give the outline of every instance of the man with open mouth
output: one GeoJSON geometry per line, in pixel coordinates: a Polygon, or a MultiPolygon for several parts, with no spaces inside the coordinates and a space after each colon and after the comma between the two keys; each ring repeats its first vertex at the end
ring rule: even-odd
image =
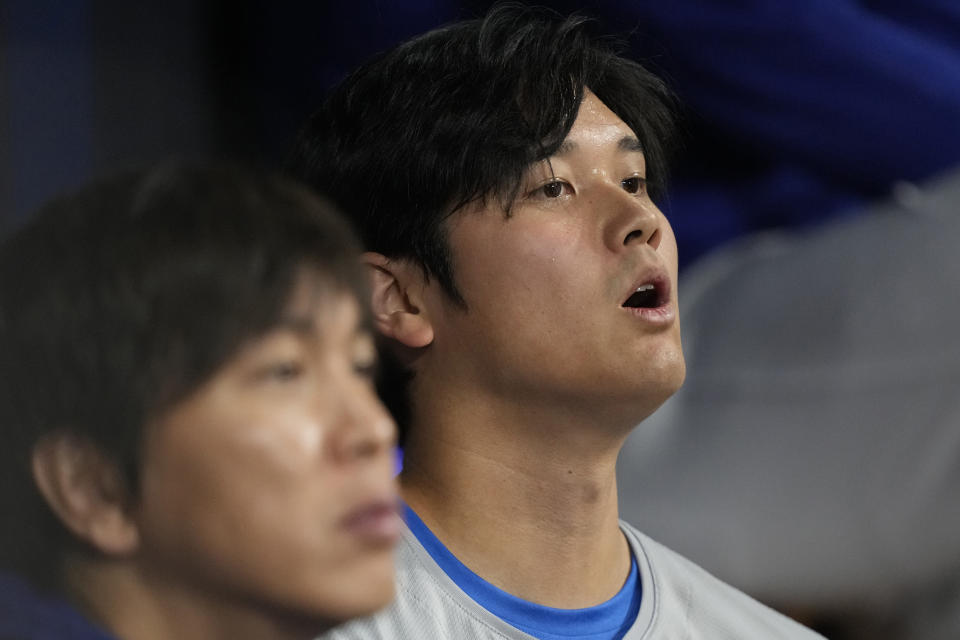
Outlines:
{"type": "Polygon", "coordinates": [[[354,220],[366,245],[374,318],[389,367],[380,387],[401,422],[406,456],[401,482],[408,526],[399,550],[399,599],[385,612],[332,630],[329,638],[543,638],[639,639],[644,638],[813,638],[814,634],[714,578],[618,519],[615,463],[628,433],[680,387],[685,373],[677,313],[677,245],[669,223],[654,202],[662,187],[672,99],[660,79],[588,36],[584,20],[501,6],[479,20],[458,23],[420,36],[360,68],[337,87],[304,127],[290,161],[290,171],[330,196],[354,220]]]}

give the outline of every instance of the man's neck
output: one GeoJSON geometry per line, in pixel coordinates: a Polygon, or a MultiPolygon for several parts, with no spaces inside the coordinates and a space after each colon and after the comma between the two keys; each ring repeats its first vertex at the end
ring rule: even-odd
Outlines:
{"type": "Polygon", "coordinates": [[[575,418],[568,412],[540,410],[527,404],[517,410],[504,403],[476,402],[439,395],[442,399],[420,403],[405,451],[405,466],[401,481],[404,498],[425,523],[460,561],[487,581],[520,598],[559,608],[580,608],[596,605],[612,597],[623,585],[630,568],[630,549],[618,526],[615,462],[625,434],[613,434],[585,417],[575,418]]]}

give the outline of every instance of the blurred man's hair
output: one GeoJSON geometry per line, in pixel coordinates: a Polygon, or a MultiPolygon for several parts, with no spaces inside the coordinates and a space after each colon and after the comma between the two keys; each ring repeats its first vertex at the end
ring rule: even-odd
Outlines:
{"type": "Polygon", "coordinates": [[[143,426],[197,389],[246,343],[273,328],[283,313],[296,283],[306,274],[332,293],[343,290],[365,300],[357,244],[351,231],[331,207],[289,180],[226,167],[204,168],[172,165],[111,178],[50,202],[0,245],[0,428],[4,445],[0,447],[0,514],[4,523],[0,541],[0,568],[12,569],[43,586],[54,586],[64,550],[82,548],[52,515],[34,485],[30,469],[31,450],[46,436],[62,432],[89,442],[114,461],[125,478],[131,501],[135,501],[143,426]]]}

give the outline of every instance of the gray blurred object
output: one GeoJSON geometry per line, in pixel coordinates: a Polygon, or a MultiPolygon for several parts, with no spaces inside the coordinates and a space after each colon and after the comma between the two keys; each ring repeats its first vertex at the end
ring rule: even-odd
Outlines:
{"type": "Polygon", "coordinates": [[[691,267],[680,284],[681,317],[689,377],[680,392],[634,432],[621,455],[619,469],[621,516],[730,583],[767,602],[801,611],[872,611],[916,640],[960,639],[960,171],[919,187],[899,184],[890,202],[804,234],[769,234],[740,241],[691,267]]]}

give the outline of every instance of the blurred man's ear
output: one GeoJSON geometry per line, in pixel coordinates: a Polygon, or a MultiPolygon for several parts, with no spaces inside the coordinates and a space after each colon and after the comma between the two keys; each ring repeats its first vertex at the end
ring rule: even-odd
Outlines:
{"type": "Polygon", "coordinates": [[[404,260],[391,260],[379,253],[367,252],[361,256],[370,274],[372,311],[376,328],[382,334],[409,348],[425,347],[432,343],[434,336],[433,326],[426,310],[423,297],[426,281],[421,267],[404,260]]]}
{"type": "Polygon", "coordinates": [[[121,556],[135,552],[139,543],[139,532],[128,512],[129,498],[126,485],[116,464],[91,442],[66,432],[57,432],[43,438],[33,449],[31,463],[34,480],[49,507],[69,531],[106,555],[121,556]]]}

